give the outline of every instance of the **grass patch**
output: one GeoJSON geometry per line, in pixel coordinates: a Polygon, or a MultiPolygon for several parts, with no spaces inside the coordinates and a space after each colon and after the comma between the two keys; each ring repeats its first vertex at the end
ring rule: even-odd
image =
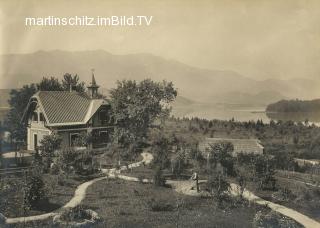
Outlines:
{"type": "Polygon", "coordinates": [[[181,195],[168,188],[136,183],[110,179],[98,182],[94,185],[89,187],[87,197],[82,204],[87,208],[90,208],[98,213],[100,217],[104,220],[104,224],[100,227],[106,226],[111,227],[173,227],[178,223],[179,227],[251,227],[256,212],[262,208],[255,205],[248,207],[221,209],[215,207],[212,199],[206,198],[198,198],[181,195]]]}
{"type": "Polygon", "coordinates": [[[56,175],[44,174],[43,178],[46,184],[47,189],[46,191],[49,201],[38,205],[37,208],[29,209],[23,209],[24,183],[24,178],[18,178],[6,180],[5,179],[1,180],[8,184],[4,185],[8,190],[1,190],[1,198],[0,213],[2,213],[7,217],[18,217],[36,215],[45,213],[53,211],[61,207],[69,201],[73,197],[76,187],[87,180],[87,178],[84,178],[73,176],[68,177],[56,175]]]}

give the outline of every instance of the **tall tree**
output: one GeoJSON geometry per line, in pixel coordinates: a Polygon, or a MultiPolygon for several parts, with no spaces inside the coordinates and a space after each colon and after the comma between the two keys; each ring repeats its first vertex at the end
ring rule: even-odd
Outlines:
{"type": "Polygon", "coordinates": [[[26,139],[26,129],[21,122],[21,119],[27,104],[31,96],[37,91],[37,87],[34,83],[30,85],[26,85],[21,88],[22,89],[16,90],[11,90],[10,95],[9,103],[11,108],[7,116],[5,121],[5,125],[8,130],[11,134],[12,138],[20,141],[26,139]]]}
{"type": "Polygon", "coordinates": [[[138,82],[134,80],[125,80],[117,82],[117,88],[111,90],[111,98],[110,102],[112,107],[113,117],[116,127],[115,126],[114,139],[123,146],[128,146],[133,143],[139,142],[146,138],[149,126],[158,118],[168,116],[171,110],[168,105],[177,96],[177,92],[172,83],[164,81],[162,82],[155,82],[149,79],[138,82]]]}
{"type": "Polygon", "coordinates": [[[64,89],[62,85],[57,78],[52,77],[48,78],[44,77],[42,79],[37,85],[38,90],[43,91],[63,91],[64,89]]]}
{"type": "Polygon", "coordinates": [[[77,74],[73,76],[71,74],[67,73],[63,75],[62,86],[64,90],[70,90],[70,88],[78,92],[85,92],[86,88],[85,89],[85,84],[86,83],[78,81],[81,80],[77,74]]]}

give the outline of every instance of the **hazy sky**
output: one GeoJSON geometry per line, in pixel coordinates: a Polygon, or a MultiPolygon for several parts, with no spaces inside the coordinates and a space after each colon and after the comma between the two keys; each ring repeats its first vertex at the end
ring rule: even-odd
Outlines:
{"type": "Polygon", "coordinates": [[[145,52],[180,61],[195,66],[212,69],[227,70],[234,70],[246,76],[258,79],[271,78],[318,78],[320,74],[320,1],[292,0],[247,0],[193,1],[189,0],[177,1],[123,1],[119,0],[99,1],[64,1],[0,0],[0,50],[1,54],[10,53],[26,53],[40,50],[51,50],[55,49],[70,50],[84,50],[103,49],[115,54],[121,54],[145,52]],[[136,27],[26,27],[24,23],[25,17],[68,16],[91,16],[134,15],[154,16],[150,26],[136,27]]]}

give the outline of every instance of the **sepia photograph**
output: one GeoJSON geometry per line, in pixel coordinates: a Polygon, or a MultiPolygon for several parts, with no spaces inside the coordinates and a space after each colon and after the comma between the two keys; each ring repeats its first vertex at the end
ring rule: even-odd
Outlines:
{"type": "Polygon", "coordinates": [[[51,0],[0,0],[0,228],[214,228],[320,228],[320,1],[316,0],[51,0]]]}

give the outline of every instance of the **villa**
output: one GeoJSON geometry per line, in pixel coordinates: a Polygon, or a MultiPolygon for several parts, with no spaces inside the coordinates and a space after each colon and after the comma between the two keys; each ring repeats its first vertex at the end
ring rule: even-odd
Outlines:
{"type": "Polygon", "coordinates": [[[88,87],[87,93],[80,93],[72,90],[68,91],[40,91],[33,95],[30,99],[22,119],[27,128],[27,150],[35,150],[39,145],[44,136],[48,135],[54,132],[62,137],[62,147],[71,147],[76,146],[75,143],[81,134],[87,134],[93,137],[88,146],[88,147],[93,148],[103,147],[109,142],[113,127],[111,123],[110,112],[111,107],[107,100],[99,96],[98,89],[99,87],[96,82],[93,73],[92,76],[92,81],[88,87]]]}

